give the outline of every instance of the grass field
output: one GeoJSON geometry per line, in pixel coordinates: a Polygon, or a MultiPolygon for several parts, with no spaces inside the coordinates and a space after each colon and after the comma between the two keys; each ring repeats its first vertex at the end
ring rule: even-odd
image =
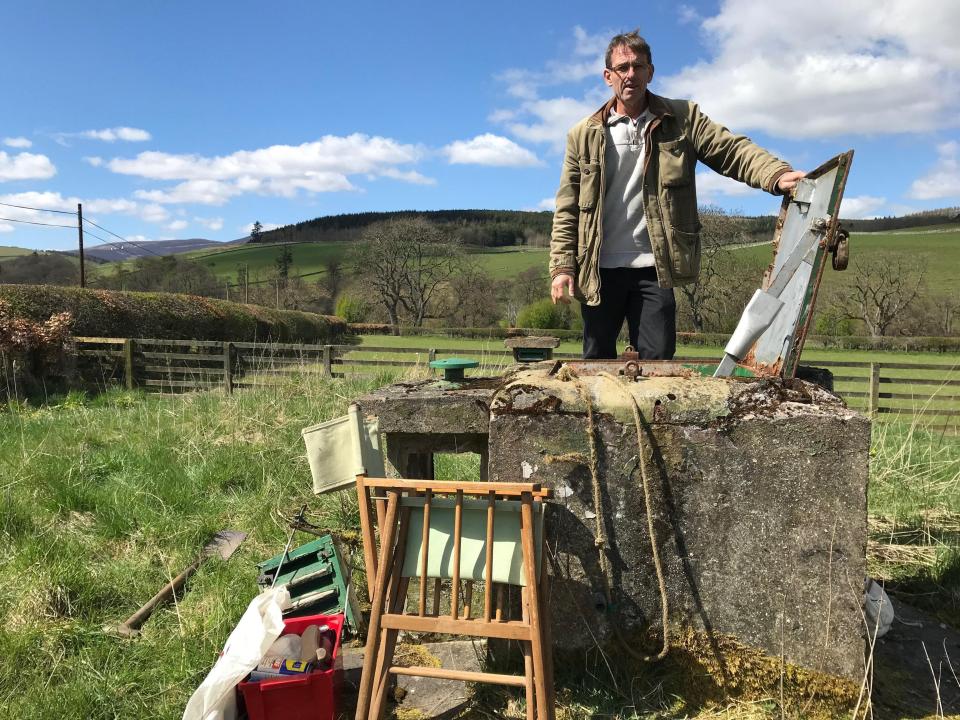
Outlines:
{"type": "Polygon", "coordinates": [[[12,246],[6,246],[0,245],[0,262],[21,256],[31,254],[33,251],[29,249],[12,246]]]}
{"type": "MultiPolygon", "coordinates": [[[[309,501],[315,522],[334,528],[355,529],[355,506],[341,498],[313,498],[299,428],[344,413],[350,399],[389,379],[389,375],[363,382],[294,378],[281,387],[226,394],[213,392],[161,397],[114,391],[92,399],[74,393],[41,407],[11,406],[0,411],[0,494],[0,568],[6,581],[0,588],[0,717],[44,720],[112,718],[174,720],[215,659],[223,642],[256,590],[254,563],[282,550],[288,531],[280,514],[292,514],[301,503],[309,501]],[[227,528],[246,531],[248,538],[229,562],[212,559],[201,568],[178,603],[155,612],[138,640],[126,641],[103,634],[101,626],[122,620],[186,565],[214,531],[227,528]]],[[[909,526],[960,512],[960,447],[915,430],[894,428],[875,436],[869,502],[871,516],[909,526]]],[[[641,671],[632,681],[632,700],[587,677],[568,678],[561,696],[563,718],[612,717],[781,718],[776,700],[713,707],[688,707],[659,669],[641,671]]],[[[945,566],[879,566],[875,569],[897,576],[904,589],[915,581],[941,587],[945,566]]],[[[452,477],[476,468],[452,459],[440,471],[452,477]]],[[[955,605],[934,592],[946,609],[955,605]]]]}
{"type": "MultiPolygon", "coordinates": [[[[908,230],[891,233],[853,233],[851,240],[851,264],[860,258],[869,258],[880,253],[894,253],[917,258],[926,263],[928,289],[936,294],[950,294],[960,285],[960,227],[949,226],[945,228],[908,230]]],[[[206,249],[184,254],[208,267],[221,279],[235,282],[239,265],[249,268],[251,281],[270,278],[282,246],[274,244],[236,246],[221,250],[206,249]]],[[[529,268],[542,268],[546,278],[548,255],[547,249],[515,248],[493,248],[471,252],[471,256],[485,270],[497,279],[512,277],[529,268]]],[[[325,264],[332,259],[346,262],[351,244],[344,242],[327,243],[301,243],[288,245],[294,258],[291,274],[314,277],[325,273],[325,264]]],[[[770,246],[765,244],[740,248],[736,250],[743,263],[755,268],[758,283],[772,256],[770,246]]],[[[849,282],[853,272],[837,273],[828,268],[824,277],[824,288],[829,289],[849,282]]],[[[115,272],[114,263],[93,266],[93,276],[115,272]]]]}

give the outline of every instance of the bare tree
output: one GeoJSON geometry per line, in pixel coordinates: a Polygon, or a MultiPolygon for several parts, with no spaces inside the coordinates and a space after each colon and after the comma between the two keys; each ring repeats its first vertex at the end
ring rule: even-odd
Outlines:
{"type": "Polygon", "coordinates": [[[871,336],[877,337],[889,334],[895,321],[902,316],[917,299],[920,294],[925,274],[923,265],[894,254],[879,254],[854,262],[854,275],[847,293],[846,308],[849,317],[863,321],[871,336]]]}
{"type": "Polygon", "coordinates": [[[372,289],[387,312],[391,324],[395,327],[399,326],[402,314],[416,327],[422,326],[428,309],[438,290],[460,269],[463,258],[462,248],[456,240],[447,237],[433,224],[421,218],[403,218],[369,226],[361,236],[360,245],[354,255],[353,263],[372,289]]]}
{"type": "Polygon", "coordinates": [[[680,296],[686,301],[683,307],[695,332],[704,332],[709,322],[716,329],[723,325],[721,317],[740,283],[732,281],[731,272],[735,265],[730,246],[741,240],[746,229],[742,218],[729,215],[722,209],[710,206],[699,209],[702,226],[700,233],[701,243],[701,263],[700,274],[695,282],[680,286],[680,296]]]}

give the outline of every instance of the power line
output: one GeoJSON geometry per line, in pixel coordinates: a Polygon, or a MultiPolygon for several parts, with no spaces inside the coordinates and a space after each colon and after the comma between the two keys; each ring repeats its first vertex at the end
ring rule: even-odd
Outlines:
{"type": "MultiPolygon", "coordinates": [[[[153,251],[131,240],[127,239],[108,229],[84,217],[84,222],[94,226],[107,233],[117,238],[124,243],[130,244],[140,249],[146,253],[158,257],[165,257],[161,254],[153,251]]],[[[116,249],[121,250],[121,247],[116,249]]],[[[128,252],[128,254],[133,254],[128,252]]]]}
{"type": "Polygon", "coordinates": [[[76,225],[68,225],[56,224],[25,220],[2,217],[0,217],[0,221],[4,221],[21,223],[44,226],[68,228],[71,229],[76,229],[76,225]]]}
{"type": "Polygon", "coordinates": [[[77,216],[77,212],[32,207],[0,202],[0,206],[3,206],[44,212],[64,214],[77,216]]]}

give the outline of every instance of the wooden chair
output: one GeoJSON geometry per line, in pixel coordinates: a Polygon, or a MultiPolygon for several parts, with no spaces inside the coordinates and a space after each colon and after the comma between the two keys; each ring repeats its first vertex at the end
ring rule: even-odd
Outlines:
{"type": "Polygon", "coordinates": [[[472,682],[485,682],[526,688],[527,720],[554,720],[551,643],[547,607],[547,573],[542,569],[544,501],[550,492],[533,483],[504,483],[357,477],[365,557],[370,568],[372,606],[356,716],[357,720],[381,720],[391,675],[409,675],[472,682]],[[519,641],[524,653],[524,675],[513,675],[430,667],[402,667],[392,664],[398,634],[401,630],[519,641]],[[508,584],[521,587],[521,618],[510,619],[503,591],[508,584]],[[406,612],[409,579],[419,579],[419,594],[414,611],[406,612]],[[379,550],[375,540],[372,503],[383,502],[379,550]],[[472,611],[474,583],[483,581],[483,613],[472,611]],[[427,613],[428,587],[432,579],[432,612],[427,613]],[[442,597],[446,588],[448,601],[442,597]]]}

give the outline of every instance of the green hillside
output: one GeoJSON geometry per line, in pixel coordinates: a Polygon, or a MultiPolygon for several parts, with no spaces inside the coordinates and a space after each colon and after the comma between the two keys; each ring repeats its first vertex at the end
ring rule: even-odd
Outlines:
{"type": "Polygon", "coordinates": [[[0,261],[1,261],[15,257],[31,254],[33,250],[17,247],[0,245],[0,261]]]}
{"type": "MultiPolygon", "coordinates": [[[[850,244],[850,270],[841,274],[827,267],[824,278],[824,288],[840,287],[850,282],[854,276],[852,269],[856,261],[882,254],[900,254],[923,261],[926,266],[927,291],[934,295],[953,294],[960,285],[960,225],[934,228],[921,228],[884,232],[861,232],[852,234],[850,244]]],[[[286,244],[247,244],[213,251],[204,249],[182,255],[204,265],[225,282],[236,282],[238,269],[248,267],[250,282],[269,281],[276,269],[276,260],[285,246],[289,249],[294,259],[289,274],[315,279],[323,275],[329,262],[336,259],[344,264],[343,270],[349,270],[348,258],[353,242],[311,242],[286,244]]],[[[542,248],[515,247],[471,248],[468,252],[481,268],[497,279],[508,279],[530,268],[542,268],[546,276],[549,250],[542,248]]],[[[758,283],[773,255],[769,243],[736,249],[743,263],[755,268],[758,283]]],[[[116,263],[87,266],[92,277],[116,272],[116,263]]],[[[130,261],[124,261],[123,267],[132,267],[130,261]]],[[[30,251],[12,248],[22,254],[30,251]]],[[[0,257],[5,249],[0,247],[0,257]]]]}
{"type": "MultiPolygon", "coordinates": [[[[932,230],[926,228],[878,233],[852,233],[850,241],[850,268],[845,272],[835,272],[829,266],[824,273],[823,288],[843,287],[854,279],[853,269],[858,260],[871,258],[880,255],[902,255],[908,259],[917,259],[925,264],[927,292],[937,295],[955,294],[960,286],[960,226],[932,230]]],[[[760,274],[772,258],[770,247],[765,245],[739,249],[745,262],[755,264],[760,274]]]]}

